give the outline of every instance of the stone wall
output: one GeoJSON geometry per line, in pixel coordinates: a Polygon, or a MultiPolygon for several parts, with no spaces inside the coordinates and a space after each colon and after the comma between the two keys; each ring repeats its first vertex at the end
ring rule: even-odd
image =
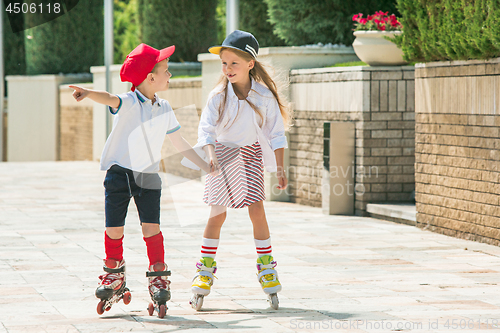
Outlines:
{"type": "Polygon", "coordinates": [[[418,65],[415,72],[416,94],[416,192],[417,226],[448,235],[500,245],[500,184],[500,139],[499,135],[500,119],[499,113],[500,103],[500,58],[489,61],[445,62],[418,65]]]}
{"type": "MultiPolygon", "coordinates": [[[[61,161],[71,161],[92,160],[93,138],[93,101],[89,99],[85,99],[80,102],[76,102],[72,96],[74,90],[65,85],[59,88],[60,94],[59,96],[60,100],[59,133],[59,156],[61,161]]],[[[78,84],[89,89],[93,88],[93,84],[78,84]]]]}
{"type": "MultiPolygon", "coordinates": [[[[167,99],[174,110],[177,119],[181,126],[180,133],[193,147],[197,142],[198,135],[197,132],[202,107],[201,102],[201,94],[202,82],[201,78],[188,78],[184,79],[171,79],[168,90],[157,94],[162,98],[167,99]]],[[[183,157],[172,145],[167,136],[162,149],[162,154],[163,162],[162,167],[166,172],[187,178],[193,179],[200,178],[201,174],[200,171],[196,171],[183,166],[180,163],[183,157]]]]}
{"type": "MultiPolygon", "coordinates": [[[[373,202],[388,202],[409,201],[414,187],[414,67],[346,67],[334,68],[295,70],[291,71],[291,98],[295,111],[295,125],[290,132],[290,189],[292,202],[320,207],[322,203],[321,193],[323,162],[323,122],[328,121],[342,121],[355,122],[356,156],[352,164],[356,177],[355,214],[363,216],[366,212],[366,204],[373,202]]],[[[354,183],[351,188],[345,189],[354,193],[354,183]]]]}

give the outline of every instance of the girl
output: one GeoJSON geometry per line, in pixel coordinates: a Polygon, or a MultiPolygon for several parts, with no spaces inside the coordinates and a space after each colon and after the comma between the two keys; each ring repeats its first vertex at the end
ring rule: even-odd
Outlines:
{"type": "Polygon", "coordinates": [[[273,308],[278,309],[277,293],[282,289],[275,269],[276,263],[273,259],[270,235],[263,204],[265,198],[264,189],[263,166],[270,172],[276,172],[279,182],[278,189],[286,189],[287,180],[283,166],[284,148],[288,147],[285,135],[285,127],[289,122],[291,117],[288,109],[278,94],[275,82],[257,60],[259,45],[253,34],[237,30],[227,36],[221,46],[210,47],[209,52],[219,55],[222,63],[222,75],[218,85],[209,95],[207,105],[202,113],[198,133],[198,147],[202,147],[208,158],[211,169],[206,179],[203,201],[211,206],[211,213],[204,232],[200,260],[197,264],[197,273],[193,280],[192,289],[194,295],[190,302],[193,308],[199,310],[203,303],[203,297],[209,294],[217,267],[214,260],[219,242],[220,231],[226,217],[226,209],[248,207],[249,215],[252,222],[257,255],[258,279],[273,308]]]}

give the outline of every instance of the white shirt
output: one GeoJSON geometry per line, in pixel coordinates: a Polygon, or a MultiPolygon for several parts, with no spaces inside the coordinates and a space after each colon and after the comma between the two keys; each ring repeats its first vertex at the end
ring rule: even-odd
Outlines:
{"type": "Polygon", "coordinates": [[[100,165],[101,170],[107,170],[115,164],[134,171],[154,173],[159,171],[159,163],[161,159],[161,150],[165,136],[178,130],[180,126],[168,101],[158,98],[156,94],[154,103],[137,90],[118,95],[121,103],[117,109],[109,107],[110,112],[115,115],[112,130],[107,140],[102,153],[100,165]]]}
{"type": "Polygon", "coordinates": [[[208,144],[215,145],[215,140],[227,146],[240,147],[252,144],[259,140],[263,153],[263,161],[268,172],[275,172],[277,168],[275,156],[273,151],[280,148],[288,148],[283,121],[277,101],[271,91],[264,85],[252,79],[252,85],[247,98],[251,102],[258,108],[263,117],[263,122],[246,100],[239,100],[234,92],[232,84],[228,84],[226,105],[223,120],[218,122],[218,107],[223,100],[222,86],[216,87],[209,95],[207,104],[202,113],[198,130],[198,144],[194,147],[202,147],[208,144]]]}

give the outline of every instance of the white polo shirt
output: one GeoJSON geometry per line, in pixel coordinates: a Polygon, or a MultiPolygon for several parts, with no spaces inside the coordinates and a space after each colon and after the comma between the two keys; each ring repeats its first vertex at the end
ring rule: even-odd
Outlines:
{"type": "Polygon", "coordinates": [[[100,170],[108,170],[113,164],[135,171],[153,173],[159,171],[159,163],[161,159],[161,150],[166,134],[170,134],[178,130],[180,126],[168,101],[156,97],[154,104],[137,89],[117,96],[121,100],[118,108],[109,108],[110,112],[115,115],[113,123],[113,128],[107,140],[101,156],[100,170]]]}

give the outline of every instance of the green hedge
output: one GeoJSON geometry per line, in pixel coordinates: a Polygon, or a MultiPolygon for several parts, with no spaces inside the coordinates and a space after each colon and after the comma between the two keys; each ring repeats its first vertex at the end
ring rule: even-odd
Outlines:
{"type": "MultiPolygon", "coordinates": [[[[90,1],[80,1],[77,6],[65,14],[56,19],[25,31],[26,71],[29,75],[42,74],[74,73],[89,72],[91,66],[103,65],[103,0],[92,0],[90,1]]],[[[36,16],[25,15],[28,23],[30,19],[40,19],[36,16]]]]}
{"type": "Polygon", "coordinates": [[[239,2],[239,24],[240,30],[251,32],[257,39],[260,47],[273,46],[282,46],[286,45],[284,40],[273,33],[275,25],[270,23],[268,13],[268,4],[263,0],[245,0],[239,2]]]}
{"type": "Polygon", "coordinates": [[[140,0],[139,8],[140,24],[140,32],[143,42],[156,48],[164,48],[172,44],[176,45],[176,50],[170,61],[197,61],[197,54],[207,52],[208,47],[216,44],[217,35],[215,13],[217,5],[217,1],[211,0],[193,0],[189,1],[183,0],[140,0]]]}
{"type": "Polygon", "coordinates": [[[136,46],[140,44],[141,39],[140,34],[138,12],[139,4],[138,0],[114,0],[114,53],[113,55],[115,64],[119,64],[123,63],[127,56],[136,46]]]}
{"type": "Polygon", "coordinates": [[[388,11],[399,16],[396,6],[396,0],[358,0],[354,1],[338,0],[264,0],[268,4],[270,21],[274,26],[274,31],[277,36],[285,40],[287,45],[294,45],[315,44],[320,42],[324,44],[330,43],[335,44],[341,43],[345,45],[351,45],[354,39],[352,31],[353,27],[352,16],[357,13],[372,14],[379,10],[388,11]]]}
{"type": "MultiPolygon", "coordinates": [[[[268,9],[267,3],[263,0],[246,0],[239,2],[239,30],[247,31],[253,34],[259,42],[260,47],[277,46],[285,46],[285,41],[273,33],[274,25],[269,22],[268,9]]],[[[221,44],[226,36],[226,0],[218,0],[218,4],[216,12],[217,28],[217,43],[221,44]]]]}
{"type": "Polygon", "coordinates": [[[500,56],[500,0],[443,0],[439,1],[419,0],[398,0],[397,7],[402,14],[401,21],[403,28],[403,35],[396,38],[396,43],[402,48],[405,60],[415,62],[422,62],[450,60],[486,59],[500,56]]]}
{"type": "MultiPolygon", "coordinates": [[[[4,67],[5,75],[22,75],[26,74],[25,52],[24,43],[24,33],[23,31],[16,33],[13,32],[8,18],[5,11],[3,17],[3,32],[4,62],[4,67]]],[[[18,16],[18,18],[22,20],[24,16],[18,16]]],[[[19,22],[20,25],[23,26],[23,22],[19,22]]]]}

